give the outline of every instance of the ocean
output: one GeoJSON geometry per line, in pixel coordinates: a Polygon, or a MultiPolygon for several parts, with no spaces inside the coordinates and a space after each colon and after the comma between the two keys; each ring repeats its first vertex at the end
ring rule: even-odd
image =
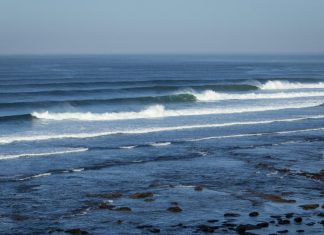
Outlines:
{"type": "Polygon", "coordinates": [[[246,231],[261,234],[287,232],[293,235],[304,230],[306,234],[323,234],[324,175],[324,56],[248,56],[180,55],[90,55],[86,56],[70,55],[54,55],[50,56],[0,56],[0,234],[152,234],[188,234],[206,232],[221,234],[242,234],[246,231]],[[248,215],[252,212],[258,212],[258,216],[248,215]]]}

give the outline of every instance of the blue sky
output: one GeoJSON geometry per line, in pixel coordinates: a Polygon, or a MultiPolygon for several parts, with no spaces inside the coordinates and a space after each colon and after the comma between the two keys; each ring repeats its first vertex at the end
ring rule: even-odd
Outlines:
{"type": "Polygon", "coordinates": [[[180,54],[185,53],[252,54],[285,54],[324,53],[324,0],[319,0],[0,0],[0,54],[120,54],[173,53],[180,54]]]}

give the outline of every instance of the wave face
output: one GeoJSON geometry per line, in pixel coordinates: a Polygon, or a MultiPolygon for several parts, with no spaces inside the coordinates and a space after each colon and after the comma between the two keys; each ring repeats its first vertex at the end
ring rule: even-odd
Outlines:
{"type": "Polygon", "coordinates": [[[100,113],[94,113],[88,112],[84,113],[76,112],[54,113],[48,112],[33,112],[31,115],[36,118],[41,119],[60,121],[65,120],[95,121],[109,121],[118,120],[141,119],[162,118],[167,117],[190,116],[208,115],[215,114],[232,114],[236,113],[259,112],[270,111],[286,109],[296,109],[303,108],[314,107],[318,106],[322,104],[321,102],[313,102],[309,103],[293,104],[270,106],[239,107],[228,108],[224,107],[224,108],[187,109],[171,110],[165,109],[165,107],[161,105],[157,105],[151,106],[141,111],[135,112],[122,112],[100,113]]]}
{"type": "Polygon", "coordinates": [[[275,81],[270,80],[265,83],[258,86],[261,90],[281,90],[300,89],[323,89],[324,87],[324,82],[312,83],[291,82],[287,81],[273,80],[275,81]]]}

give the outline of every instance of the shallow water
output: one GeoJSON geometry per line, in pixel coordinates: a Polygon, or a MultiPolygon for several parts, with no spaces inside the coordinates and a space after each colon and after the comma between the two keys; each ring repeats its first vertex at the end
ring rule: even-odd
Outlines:
{"type": "Polygon", "coordinates": [[[148,234],[159,228],[161,234],[189,234],[199,232],[199,225],[218,226],[214,228],[216,234],[236,234],[237,224],[268,222],[275,220],[269,216],[292,214],[303,217],[303,223],[299,224],[290,219],[291,224],[279,225],[276,221],[268,227],[250,231],[260,235],[287,229],[292,234],[302,228],[306,234],[323,234],[323,226],[319,214],[324,203],[323,194],[324,144],[324,58],[319,56],[309,57],[283,57],[157,56],[13,56],[0,58],[0,234],[41,234],[48,233],[61,234],[65,229],[79,228],[92,234],[148,234]],[[153,197],[149,200],[128,198],[136,192],[153,192],[153,197]],[[102,203],[120,207],[130,207],[131,211],[100,209],[102,203]],[[123,196],[116,198],[102,198],[102,193],[120,192],[123,196]],[[315,203],[321,205],[313,210],[304,210],[298,205],[315,203]],[[166,211],[175,201],[183,211],[176,213],[166,211]],[[223,217],[228,212],[240,213],[238,217],[223,217]],[[252,211],[258,211],[260,215],[256,218],[247,216],[252,211]],[[278,202],[269,195],[280,197],[284,201],[278,202]],[[311,172],[322,177],[312,177],[311,172]],[[202,191],[194,189],[202,185],[202,191]],[[212,223],[207,220],[220,220],[212,223]]]}

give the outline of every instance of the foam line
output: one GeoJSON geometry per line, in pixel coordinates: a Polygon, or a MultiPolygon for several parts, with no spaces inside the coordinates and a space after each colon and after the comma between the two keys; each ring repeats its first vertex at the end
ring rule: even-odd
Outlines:
{"type": "Polygon", "coordinates": [[[146,128],[134,130],[127,130],[113,131],[90,133],[73,133],[67,134],[47,135],[27,136],[29,135],[19,136],[8,136],[0,137],[0,144],[7,144],[15,142],[46,141],[44,140],[60,139],[73,138],[78,139],[91,138],[110,135],[119,134],[142,134],[158,132],[169,131],[184,130],[189,129],[210,128],[231,126],[242,125],[251,125],[270,124],[276,122],[291,122],[304,120],[311,119],[320,119],[324,118],[324,115],[318,115],[314,116],[308,116],[295,118],[285,119],[279,119],[256,121],[238,122],[226,123],[208,124],[196,125],[174,126],[170,127],[166,127],[146,128]]]}
{"type": "Polygon", "coordinates": [[[167,117],[190,116],[208,115],[217,114],[230,114],[237,113],[256,112],[271,111],[287,109],[296,109],[312,107],[318,106],[322,104],[322,102],[311,102],[307,103],[293,104],[288,104],[272,106],[263,106],[241,107],[225,108],[227,107],[217,108],[208,108],[168,110],[162,105],[157,105],[151,106],[147,108],[137,112],[109,112],[105,113],[79,112],[68,112],[56,113],[45,111],[47,112],[33,112],[31,115],[36,118],[41,119],[61,121],[64,120],[96,121],[128,120],[133,119],[139,119],[162,118],[167,117]]]}

